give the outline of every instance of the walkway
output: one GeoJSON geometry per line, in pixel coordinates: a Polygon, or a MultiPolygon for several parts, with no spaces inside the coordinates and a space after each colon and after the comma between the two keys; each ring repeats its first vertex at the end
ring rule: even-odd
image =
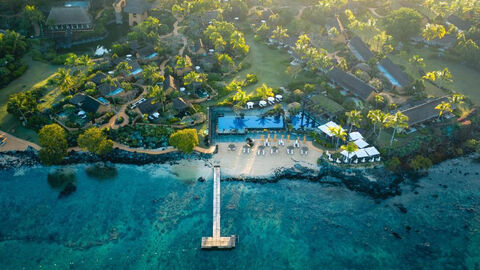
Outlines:
{"type": "Polygon", "coordinates": [[[221,231],[220,216],[221,218],[220,210],[221,206],[220,201],[220,167],[215,165],[214,170],[214,175],[213,198],[213,227],[212,225],[213,233],[213,237],[202,237],[202,241],[201,246],[202,249],[210,249],[214,248],[225,249],[230,249],[235,247],[236,236],[232,235],[231,237],[221,237],[221,231]]]}

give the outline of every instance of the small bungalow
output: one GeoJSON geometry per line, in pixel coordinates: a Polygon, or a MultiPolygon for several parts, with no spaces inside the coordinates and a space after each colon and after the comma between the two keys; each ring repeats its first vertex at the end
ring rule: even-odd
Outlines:
{"type": "Polygon", "coordinates": [[[75,7],[53,7],[50,11],[47,20],[48,29],[52,32],[60,32],[58,33],[67,32],[71,33],[74,32],[90,31],[93,30],[93,21],[87,10],[81,7],[73,6],[75,7]]]}
{"type": "Polygon", "coordinates": [[[328,31],[333,28],[335,28],[339,34],[335,36],[334,35],[330,33],[328,34],[330,38],[331,38],[337,43],[345,43],[346,41],[346,35],[344,27],[339,16],[334,16],[336,17],[332,18],[327,22],[326,27],[327,31],[328,31]]]}
{"type": "Polygon", "coordinates": [[[117,24],[123,24],[123,12],[128,13],[128,20],[129,26],[134,26],[140,24],[148,18],[148,14],[152,9],[152,5],[151,1],[143,0],[115,0],[113,5],[115,12],[115,18],[117,24]]]}
{"type": "Polygon", "coordinates": [[[172,102],[175,109],[176,110],[180,113],[184,113],[186,111],[190,108],[192,108],[192,104],[190,102],[186,101],[182,98],[180,97],[174,98],[172,102]]]}
{"type": "Polygon", "coordinates": [[[457,16],[453,14],[449,16],[446,21],[447,24],[455,26],[459,31],[468,31],[472,25],[469,21],[464,20],[457,16]]]}
{"type": "Polygon", "coordinates": [[[354,95],[365,101],[369,99],[373,92],[375,92],[374,88],[369,85],[358,78],[352,74],[343,71],[335,67],[327,73],[327,76],[331,81],[340,86],[354,95]]]}
{"type": "Polygon", "coordinates": [[[192,53],[196,55],[206,55],[206,50],[204,46],[203,42],[201,38],[199,38],[193,45],[191,49],[192,53]]]}
{"type": "Polygon", "coordinates": [[[177,85],[176,85],[174,77],[171,75],[167,75],[163,83],[164,90],[168,93],[169,93],[173,92],[178,91],[177,85]]]}
{"type": "Polygon", "coordinates": [[[427,40],[420,36],[415,37],[411,38],[412,41],[416,43],[423,43],[429,46],[437,47],[443,50],[447,50],[452,48],[456,43],[457,42],[457,38],[455,34],[451,33],[446,35],[442,38],[441,39],[437,37],[437,38],[431,40],[427,40]]]}
{"type": "Polygon", "coordinates": [[[142,103],[137,106],[139,112],[143,115],[148,114],[146,115],[150,115],[159,111],[161,107],[160,103],[155,103],[153,102],[153,98],[149,98],[144,102],[142,103]]]}
{"type": "Polygon", "coordinates": [[[442,102],[448,102],[448,97],[444,96],[445,97],[431,98],[427,99],[422,102],[411,107],[400,111],[409,117],[408,124],[410,127],[419,124],[421,124],[434,118],[439,115],[439,111],[434,108],[442,102]]]}
{"type": "Polygon", "coordinates": [[[103,83],[103,81],[106,77],[106,74],[102,72],[99,72],[95,74],[90,80],[91,81],[97,85],[97,86],[103,83]]]}
{"type": "Polygon", "coordinates": [[[372,57],[373,59],[374,55],[366,44],[362,41],[360,37],[356,36],[355,36],[348,42],[348,46],[351,51],[354,55],[359,61],[368,62],[372,57]]]}
{"type": "Polygon", "coordinates": [[[124,92],[124,89],[123,89],[118,81],[116,81],[115,80],[114,85],[107,83],[100,84],[97,88],[101,95],[105,97],[112,97],[124,92]]]}
{"type": "Polygon", "coordinates": [[[155,60],[159,59],[158,58],[158,53],[155,51],[153,46],[149,45],[146,46],[135,50],[137,59],[138,59],[143,62],[147,62],[155,60]]]}
{"type": "Polygon", "coordinates": [[[410,78],[408,76],[399,66],[395,64],[388,58],[384,58],[378,63],[378,67],[379,69],[388,80],[396,87],[402,88],[407,86],[412,82],[410,78]]]}
{"type": "Polygon", "coordinates": [[[192,71],[192,66],[193,66],[191,58],[187,55],[184,56],[185,60],[185,65],[186,67],[179,69],[174,70],[176,71],[177,76],[182,76],[192,71]]]}
{"type": "Polygon", "coordinates": [[[104,112],[106,111],[106,107],[98,100],[90,96],[82,94],[79,93],[70,99],[70,103],[76,106],[82,110],[89,113],[97,113],[104,112]]]}

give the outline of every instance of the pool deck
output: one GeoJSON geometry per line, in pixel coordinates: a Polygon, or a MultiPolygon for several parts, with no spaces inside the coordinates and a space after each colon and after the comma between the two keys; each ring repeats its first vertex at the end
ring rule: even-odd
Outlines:
{"type": "Polygon", "coordinates": [[[309,150],[307,155],[300,155],[300,148],[295,148],[293,155],[287,154],[286,148],[294,143],[295,139],[285,143],[285,146],[279,146],[279,151],[275,154],[271,154],[271,147],[265,147],[265,155],[257,155],[257,151],[260,144],[258,139],[249,154],[243,153],[242,148],[246,143],[233,143],[236,147],[236,151],[229,151],[228,146],[232,143],[217,143],[218,147],[218,152],[212,158],[212,163],[222,166],[222,174],[228,177],[267,177],[272,175],[278,168],[291,168],[297,164],[311,169],[318,170],[317,159],[322,156],[323,151],[313,146],[311,141],[307,141],[304,145],[300,140],[300,147],[307,146],[309,150]]]}

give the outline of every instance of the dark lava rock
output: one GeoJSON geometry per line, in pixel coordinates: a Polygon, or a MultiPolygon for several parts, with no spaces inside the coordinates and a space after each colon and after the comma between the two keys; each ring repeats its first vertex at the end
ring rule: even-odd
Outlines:
{"type": "Polygon", "coordinates": [[[407,209],[403,204],[399,203],[394,203],[394,207],[395,205],[401,212],[405,214],[406,212],[407,214],[407,209]]]}
{"type": "Polygon", "coordinates": [[[196,180],[199,182],[204,182],[207,180],[203,177],[200,177],[196,180]]]}
{"type": "Polygon", "coordinates": [[[401,235],[396,232],[393,231],[391,232],[394,237],[398,239],[402,239],[401,235]]]}
{"type": "Polygon", "coordinates": [[[66,197],[70,195],[74,192],[76,191],[76,186],[74,184],[70,183],[68,183],[65,187],[59,194],[58,198],[60,199],[66,197]]]}

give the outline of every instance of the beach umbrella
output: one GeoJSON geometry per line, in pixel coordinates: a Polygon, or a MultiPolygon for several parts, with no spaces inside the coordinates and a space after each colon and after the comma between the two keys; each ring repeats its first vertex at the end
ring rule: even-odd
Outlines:
{"type": "Polygon", "coordinates": [[[308,154],[308,147],[304,146],[303,148],[302,146],[302,151],[305,155],[308,154]]]}
{"type": "Polygon", "coordinates": [[[277,134],[274,134],[273,141],[275,144],[277,141],[277,134]]]}
{"type": "Polygon", "coordinates": [[[232,151],[236,150],[236,146],[233,144],[229,144],[228,149],[232,151]]]}
{"type": "Polygon", "coordinates": [[[303,144],[306,144],[306,140],[307,138],[306,133],[303,138],[303,144]]]}
{"type": "Polygon", "coordinates": [[[288,134],[287,137],[287,143],[291,142],[290,141],[290,134],[288,134]]]}
{"type": "Polygon", "coordinates": [[[273,146],[272,149],[272,153],[278,153],[278,147],[277,146],[273,146]]]}

